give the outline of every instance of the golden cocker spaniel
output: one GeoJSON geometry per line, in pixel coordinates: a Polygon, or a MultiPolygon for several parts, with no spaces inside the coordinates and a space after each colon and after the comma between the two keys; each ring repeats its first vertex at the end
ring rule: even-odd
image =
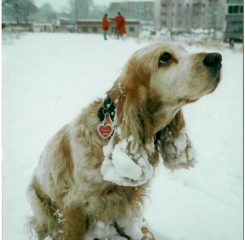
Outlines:
{"type": "Polygon", "coordinates": [[[187,168],[193,165],[194,159],[191,144],[186,133],[184,120],[181,107],[197,100],[202,96],[215,90],[220,80],[220,73],[222,57],[219,53],[207,53],[203,52],[195,54],[188,53],[183,47],[168,43],[158,43],[139,50],[130,58],[123,71],[107,94],[107,98],[96,100],[84,109],[80,115],[72,122],[66,125],[49,141],[42,154],[27,193],[33,209],[33,216],[30,220],[30,224],[38,239],[73,240],[90,240],[99,239],[120,240],[127,239],[138,240],[155,239],[143,217],[142,206],[149,182],[154,174],[154,167],[158,164],[159,159],[163,159],[165,166],[174,169],[182,167],[187,168]]]}

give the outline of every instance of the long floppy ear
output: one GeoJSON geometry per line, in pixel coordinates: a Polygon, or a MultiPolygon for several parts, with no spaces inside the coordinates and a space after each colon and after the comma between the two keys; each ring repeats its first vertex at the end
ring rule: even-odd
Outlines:
{"type": "Polygon", "coordinates": [[[132,56],[127,65],[123,73],[115,84],[113,88],[109,92],[110,97],[116,102],[117,116],[118,124],[120,128],[121,132],[120,136],[122,139],[126,139],[130,137],[134,139],[133,141],[144,144],[148,142],[147,137],[151,135],[152,131],[152,127],[151,122],[152,120],[147,107],[149,92],[149,85],[151,73],[151,69],[144,65],[144,61],[136,58],[135,56],[132,56]]]}
{"type": "Polygon", "coordinates": [[[136,88],[132,89],[127,89],[126,92],[126,96],[125,100],[123,104],[121,116],[121,125],[120,123],[121,131],[121,137],[123,138],[127,138],[131,136],[133,137],[134,141],[140,142],[143,144],[148,141],[146,139],[149,134],[150,129],[150,119],[148,115],[146,107],[147,97],[147,91],[145,87],[143,86],[138,85],[136,88]]]}
{"type": "Polygon", "coordinates": [[[101,167],[101,170],[104,180],[110,181],[120,185],[129,186],[136,186],[141,185],[149,181],[153,175],[153,166],[158,160],[159,154],[154,150],[153,135],[149,133],[152,127],[150,117],[148,113],[147,105],[148,95],[147,84],[149,84],[149,72],[140,67],[140,65],[137,61],[135,62],[131,59],[123,75],[118,80],[113,88],[108,93],[110,97],[115,103],[117,113],[117,117],[115,124],[114,133],[106,147],[103,148],[105,157],[101,167]]]}
{"type": "Polygon", "coordinates": [[[172,170],[182,168],[186,168],[193,167],[195,162],[193,150],[192,145],[186,132],[185,123],[182,111],[180,110],[175,116],[169,124],[161,131],[160,142],[160,153],[163,159],[164,165],[172,170]]]}

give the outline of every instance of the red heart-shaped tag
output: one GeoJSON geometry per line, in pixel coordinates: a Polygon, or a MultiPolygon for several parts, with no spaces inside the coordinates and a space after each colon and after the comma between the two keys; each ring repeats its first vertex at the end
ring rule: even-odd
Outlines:
{"type": "Polygon", "coordinates": [[[106,124],[106,125],[102,123],[103,124],[100,124],[97,128],[99,134],[103,139],[107,139],[108,138],[112,135],[113,131],[112,125],[110,124],[106,124]]]}

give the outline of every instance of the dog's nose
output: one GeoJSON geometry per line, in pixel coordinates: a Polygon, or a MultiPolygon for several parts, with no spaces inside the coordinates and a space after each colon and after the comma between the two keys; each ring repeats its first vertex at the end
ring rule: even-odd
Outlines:
{"type": "Polygon", "coordinates": [[[218,53],[210,53],[208,54],[207,54],[203,60],[204,65],[207,67],[217,70],[219,70],[221,66],[222,59],[222,55],[218,53]]]}

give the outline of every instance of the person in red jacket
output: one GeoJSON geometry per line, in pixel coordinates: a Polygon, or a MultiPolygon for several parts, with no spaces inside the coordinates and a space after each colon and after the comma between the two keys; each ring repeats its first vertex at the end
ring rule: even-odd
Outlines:
{"type": "Polygon", "coordinates": [[[116,24],[116,31],[117,37],[119,40],[119,36],[124,36],[122,35],[126,34],[126,22],[124,16],[120,14],[122,13],[118,12],[118,15],[116,17],[112,18],[113,22],[114,20],[116,24]]]}
{"type": "Polygon", "coordinates": [[[103,32],[104,40],[107,40],[107,38],[109,27],[109,23],[107,18],[107,14],[105,14],[102,20],[102,28],[103,32]]]}

